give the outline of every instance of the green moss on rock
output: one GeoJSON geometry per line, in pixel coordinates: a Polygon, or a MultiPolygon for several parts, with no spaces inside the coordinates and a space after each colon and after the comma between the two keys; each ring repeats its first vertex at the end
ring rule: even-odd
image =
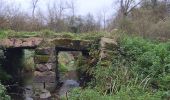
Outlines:
{"type": "Polygon", "coordinates": [[[35,55],[35,63],[39,64],[40,63],[45,63],[50,62],[50,56],[48,55],[35,55]]]}

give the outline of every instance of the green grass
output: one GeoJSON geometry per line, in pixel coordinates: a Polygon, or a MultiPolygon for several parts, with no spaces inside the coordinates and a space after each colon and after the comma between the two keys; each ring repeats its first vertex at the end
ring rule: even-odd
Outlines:
{"type": "Polygon", "coordinates": [[[101,39],[99,38],[107,35],[109,35],[108,37],[112,36],[111,35],[113,36],[113,34],[112,34],[105,32],[98,32],[94,33],[96,32],[90,33],[80,33],[80,34],[65,32],[58,33],[48,30],[44,30],[36,32],[27,32],[23,31],[17,32],[10,30],[0,30],[0,39],[15,37],[16,38],[20,38],[35,37],[50,38],[69,38],[79,40],[92,40],[101,39]]]}

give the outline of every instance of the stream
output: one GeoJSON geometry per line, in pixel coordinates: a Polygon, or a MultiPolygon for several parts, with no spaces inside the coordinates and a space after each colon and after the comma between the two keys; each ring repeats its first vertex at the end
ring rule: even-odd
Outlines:
{"type": "MultiPolygon", "coordinates": [[[[33,73],[29,73],[31,72],[27,73],[23,73],[22,78],[21,76],[21,80],[20,80],[14,84],[8,87],[8,92],[11,97],[12,100],[37,100],[32,98],[35,98],[33,97],[34,93],[33,88],[33,73]]],[[[63,84],[52,93],[51,94],[51,99],[46,99],[49,100],[57,100],[62,96],[66,96],[67,92],[69,92],[70,89],[77,87],[79,87],[79,83],[77,81],[78,79],[77,72],[73,70],[60,75],[61,79],[60,79],[62,83],[63,84]]]]}

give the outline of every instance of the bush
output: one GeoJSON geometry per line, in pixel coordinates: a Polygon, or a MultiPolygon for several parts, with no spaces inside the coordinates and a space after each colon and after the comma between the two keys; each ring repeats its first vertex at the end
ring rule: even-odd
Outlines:
{"type": "Polygon", "coordinates": [[[167,93],[164,93],[160,91],[154,94],[148,93],[150,92],[145,91],[141,88],[137,87],[133,87],[125,88],[127,87],[122,87],[120,91],[117,93],[113,95],[104,95],[97,91],[93,89],[83,89],[77,88],[71,91],[71,93],[69,93],[67,97],[66,97],[62,97],[62,99],[60,100],[66,100],[66,98],[68,98],[70,100],[161,100],[161,97],[162,99],[165,94],[165,97],[167,93]]]}
{"type": "MultiPolygon", "coordinates": [[[[121,41],[120,45],[123,50],[124,57],[130,64],[129,68],[133,69],[133,71],[134,75],[138,75],[141,79],[143,79],[148,76],[149,76],[152,81],[150,82],[157,86],[163,83],[160,81],[166,80],[166,82],[169,82],[165,79],[168,79],[170,71],[170,65],[169,67],[170,61],[167,59],[170,59],[170,44],[169,42],[161,43],[151,41],[143,39],[144,38],[134,37],[126,37],[121,41]]],[[[163,87],[161,86],[158,88],[160,89],[163,87]]],[[[163,88],[166,90],[168,89],[163,88]]],[[[168,88],[168,86],[165,87],[168,88]]]]}
{"type": "Polygon", "coordinates": [[[0,100],[11,100],[9,96],[7,95],[6,94],[6,90],[4,86],[0,83],[0,100]]]}
{"type": "MultiPolygon", "coordinates": [[[[91,90],[87,88],[83,90],[83,89],[74,90],[70,95],[71,100],[84,100],[88,99],[99,100],[159,100],[162,98],[169,98],[169,92],[168,92],[170,85],[169,86],[170,60],[169,62],[170,56],[170,43],[166,42],[162,43],[149,40],[139,37],[134,36],[130,37],[129,36],[125,36],[118,41],[120,47],[116,50],[119,52],[110,59],[113,59],[111,63],[106,61],[104,62],[108,65],[106,69],[106,67],[102,67],[99,62],[95,67],[84,66],[84,68],[83,72],[87,71],[88,74],[88,72],[92,72],[93,79],[91,80],[94,80],[90,82],[88,86],[92,88],[91,90]]],[[[95,49],[93,53],[96,53],[95,49]]]]}

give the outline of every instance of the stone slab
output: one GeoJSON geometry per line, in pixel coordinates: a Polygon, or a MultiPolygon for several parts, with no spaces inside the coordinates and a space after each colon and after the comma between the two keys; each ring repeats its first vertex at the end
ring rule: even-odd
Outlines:
{"type": "Polygon", "coordinates": [[[56,61],[56,56],[54,55],[35,55],[34,60],[34,61],[36,64],[45,63],[55,63],[56,61]]]}

